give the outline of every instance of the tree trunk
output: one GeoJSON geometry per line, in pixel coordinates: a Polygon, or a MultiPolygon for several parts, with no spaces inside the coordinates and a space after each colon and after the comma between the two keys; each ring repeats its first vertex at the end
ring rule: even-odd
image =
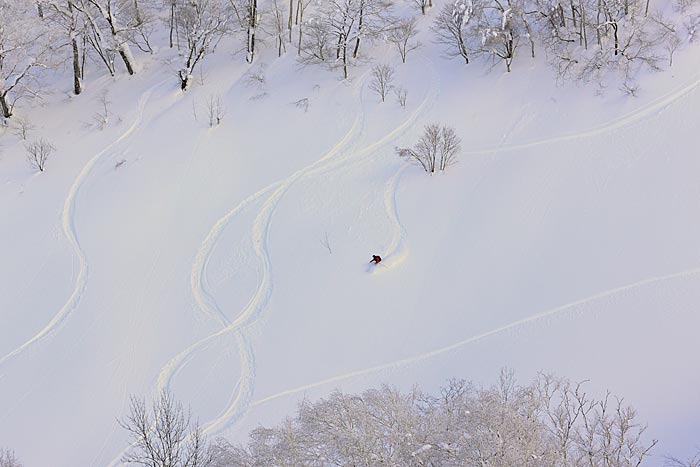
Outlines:
{"type": "Polygon", "coordinates": [[[248,24],[247,33],[248,37],[247,42],[247,53],[246,60],[248,63],[252,63],[254,59],[255,51],[255,32],[257,24],[257,0],[250,0],[249,22],[248,24]]]}
{"type": "Polygon", "coordinates": [[[136,24],[140,26],[143,22],[143,21],[138,0],[133,1],[136,24]]]}
{"type": "Polygon", "coordinates": [[[175,3],[173,2],[172,1],[171,5],[169,31],[169,45],[171,49],[173,46],[173,31],[174,27],[175,7],[175,3]]]}
{"type": "Polygon", "coordinates": [[[288,29],[289,39],[290,45],[292,42],[292,38],[293,18],[293,0],[289,0],[289,8],[288,29]]]}
{"type": "MultiPolygon", "coordinates": [[[[300,10],[298,6],[297,12],[299,21],[298,28],[298,55],[301,55],[302,38],[303,20],[303,9],[300,10]]],[[[299,0],[299,5],[301,5],[301,0],[299,0]]]]}
{"type": "Polygon", "coordinates": [[[131,59],[130,51],[128,49],[128,45],[123,44],[119,46],[119,53],[128,71],[129,75],[134,75],[134,71],[133,66],[131,59]]]}
{"type": "Polygon", "coordinates": [[[13,115],[12,114],[10,107],[7,102],[6,97],[6,93],[8,92],[4,91],[6,92],[0,93],[0,108],[2,111],[2,116],[5,118],[9,118],[13,115]]]}
{"type": "Polygon", "coordinates": [[[75,95],[79,95],[82,91],[82,74],[80,60],[80,56],[77,41],[75,37],[71,37],[71,42],[73,58],[74,92],[75,95]]]}
{"type": "Polygon", "coordinates": [[[358,30],[358,37],[357,37],[353,53],[353,58],[357,58],[363,27],[364,0],[362,1],[360,5],[359,17],[358,30]]]}
{"type": "Polygon", "coordinates": [[[342,48],[343,69],[344,79],[348,79],[347,62],[347,44],[344,44],[342,48]]]}

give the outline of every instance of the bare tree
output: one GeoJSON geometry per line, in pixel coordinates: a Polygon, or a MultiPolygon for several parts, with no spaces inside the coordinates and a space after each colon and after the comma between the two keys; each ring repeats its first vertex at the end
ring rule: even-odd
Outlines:
{"type": "Polygon", "coordinates": [[[373,37],[385,28],[386,15],[391,7],[380,0],[329,0],[320,5],[313,17],[309,18],[305,25],[306,35],[306,40],[302,42],[299,59],[302,64],[323,64],[331,68],[342,68],[343,78],[350,76],[348,70],[358,53],[359,41],[362,37],[373,37]],[[354,45],[354,49],[349,48],[354,45]]]}
{"type": "Polygon", "coordinates": [[[55,147],[50,143],[42,138],[25,146],[27,154],[27,159],[31,167],[40,171],[43,172],[47,161],[55,149],[55,147]]]}
{"type": "Polygon", "coordinates": [[[420,9],[422,15],[426,15],[426,12],[429,5],[429,0],[413,0],[414,4],[420,9]]]}
{"type": "Polygon", "coordinates": [[[665,45],[669,55],[669,67],[672,67],[673,63],[673,58],[675,51],[681,46],[682,42],[678,35],[674,32],[674,33],[670,34],[666,40],[665,45]]]}
{"type": "Polygon", "coordinates": [[[17,117],[14,122],[15,134],[23,140],[27,140],[29,133],[36,129],[35,125],[31,123],[31,121],[24,117],[17,117]]]}
{"type": "Polygon", "coordinates": [[[0,467],[22,467],[22,465],[16,457],[13,451],[8,449],[0,449],[0,467]]]}
{"type": "Polygon", "coordinates": [[[700,451],[693,456],[685,460],[682,460],[675,457],[669,456],[666,457],[666,464],[664,464],[668,467],[700,467],[700,451]]]}
{"type": "Polygon", "coordinates": [[[447,46],[446,56],[450,57],[462,57],[468,65],[470,57],[468,28],[475,15],[475,6],[471,1],[463,0],[459,0],[453,5],[444,5],[437,16],[432,27],[433,32],[436,34],[436,41],[441,44],[447,46]]]}
{"type": "Polygon", "coordinates": [[[191,82],[194,69],[206,55],[214,49],[218,41],[227,31],[230,18],[229,12],[222,0],[192,0],[182,5],[176,20],[179,22],[179,27],[185,36],[186,42],[185,62],[184,66],[179,72],[180,86],[183,91],[187,89],[191,82]]]}
{"type": "Polygon", "coordinates": [[[246,32],[246,62],[253,63],[256,51],[256,34],[259,21],[258,5],[257,0],[229,0],[239,24],[246,32]]]}
{"type": "Polygon", "coordinates": [[[218,126],[221,122],[225,114],[225,110],[221,100],[221,95],[213,95],[208,98],[207,103],[207,113],[208,117],[209,127],[218,126]]]}
{"type": "Polygon", "coordinates": [[[419,47],[420,43],[413,40],[418,33],[417,24],[417,20],[414,18],[408,18],[400,21],[397,26],[392,29],[389,35],[389,40],[397,49],[404,64],[406,61],[407,53],[419,47]]]}
{"type": "Polygon", "coordinates": [[[439,150],[439,155],[438,168],[443,171],[448,167],[455,164],[457,161],[457,155],[461,150],[461,139],[456,134],[455,129],[448,127],[442,127],[441,130],[439,150]]]}
{"type": "Polygon", "coordinates": [[[82,91],[82,70],[80,58],[81,57],[79,43],[78,39],[86,34],[83,30],[85,25],[83,21],[78,17],[79,13],[78,9],[74,7],[74,0],[68,0],[60,1],[52,0],[48,0],[44,3],[48,6],[49,13],[44,16],[49,21],[50,21],[63,31],[70,44],[73,74],[73,91],[75,95],[79,95],[82,91]]]}
{"type": "Polygon", "coordinates": [[[145,400],[131,396],[130,411],[126,417],[119,421],[120,426],[128,432],[132,440],[132,448],[122,457],[122,462],[138,464],[151,467],[207,467],[213,464],[212,454],[205,439],[196,423],[191,423],[190,414],[184,410],[181,404],[173,400],[171,395],[164,391],[148,410],[145,400]]]}
{"type": "Polygon", "coordinates": [[[28,2],[0,2],[0,18],[13,19],[9,21],[3,20],[0,26],[0,111],[3,118],[11,118],[16,102],[23,97],[37,95],[39,88],[35,81],[38,71],[48,67],[52,52],[49,34],[42,21],[38,22],[31,13],[33,6],[28,2]]]}
{"type": "Polygon", "coordinates": [[[399,156],[420,165],[427,173],[432,174],[438,169],[443,170],[457,162],[456,158],[461,148],[461,142],[452,128],[448,127],[444,127],[437,124],[429,124],[424,128],[424,132],[417,143],[413,148],[396,148],[396,151],[399,156]]]}
{"type": "Polygon", "coordinates": [[[296,10],[295,21],[298,26],[297,54],[297,55],[301,55],[302,41],[303,37],[304,21],[304,13],[308,7],[311,3],[311,0],[297,0],[297,5],[296,10]]]}
{"type": "Polygon", "coordinates": [[[396,94],[397,101],[402,108],[405,108],[406,105],[407,91],[406,89],[400,86],[394,89],[395,96],[396,94]]]}
{"type": "Polygon", "coordinates": [[[107,90],[103,89],[99,94],[97,98],[98,110],[95,114],[93,119],[100,130],[104,129],[104,128],[109,122],[109,117],[111,113],[109,109],[112,102],[109,98],[109,94],[107,90]]]}
{"type": "MultiPolygon", "coordinates": [[[[123,10],[122,5],[118,0],[85,0],[86,4],[96,11],[105,22],[111,35],[114,47],[120,56],[129,74],[132,75],[135,73],[135,61],[128,42],[129,26],[123,25],[120,21],[123,10]]],[[[87,12],[87,8],[83,8],[82,12],[87,12]]]]}
{"type": "Polygon", "coordinates": [[[394,70],[389,64],[381,64],[373,67],[372,72],[372,79],[369,85],[370,89],[380,96],[382,102],[384,102],[387,95],[393,87],[392,83],[394,78],[394,70]]]}
{"type": "MultiPolygon", "coordinates": [[[[270,29],[270,34],[274,36],[277,47],[278,57],[281,57],[286,51],[284,34],[289,31],[292,29],[288,29],[289,23],[285,20],[282,8],[278,2],[278,0],[272,0],[272,3],[270,7],[270,13],[268,22],[268,26],[270,29]]],[[[291,15],[288,20],[291,22],[291,15]]]]}

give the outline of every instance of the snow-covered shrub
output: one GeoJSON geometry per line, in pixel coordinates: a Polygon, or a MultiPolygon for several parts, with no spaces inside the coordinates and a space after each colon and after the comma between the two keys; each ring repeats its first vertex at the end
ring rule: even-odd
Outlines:
{"type": "Polygon", "coordinates": [[[421,166],[427,173],[431,174],[438,170],[444,171],[449,166],[457,163],[457,155],[461,149],[461,140],[456,134],[455,130],[449,127],[436,124],[429,124],[424,128],[424,132],[417,143],[413,148],[396,148],[397,154],[401,157],[421,166]]]}

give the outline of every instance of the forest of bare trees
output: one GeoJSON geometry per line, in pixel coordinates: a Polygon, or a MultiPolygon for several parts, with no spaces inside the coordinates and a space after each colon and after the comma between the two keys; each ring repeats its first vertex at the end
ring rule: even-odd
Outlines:
{"type": "Polygon", "coordinates": [[[274,47],[278,56],[293,52],[301,64],[326,66],[348,79],[355,65],[373,60],[374,45],[387,44],[399,52],[402,61],[421,44],[416,38],[422,33],[439,46],[436,53],[449,57],[458,57],[466,64],[480,63],[490,68],[500,64],[506,72],[517,67],[516,61],[543,55],[550,63],[558,79],[599,83],[606,76],[613,76],[627,93],[634,94],[636,73],[641,69],[658,70],[672,66],[675,51],[697,40],[700,27],[700,0],[451,0],[444,2],[403,0],[405,5],[387,0],[211,0],[51,0],[22,1],[0,0],[0,17],[15,19],[0,26],[0,110],[4,119],[10,119],[18,102],[41,95],[41,78],[55,71],[70,70],[70,88],[75,95],[81,94],[85,81],[100,68],[111,75],[139,73],[139,57],[162,48],[177,49],[181,60],[173,77],[184,91],[191,85],[193,74],[210,53],[214,53],[223,37],[231,37],[227,49],[245,50],[245,61],[254,63],[260,45],[274,47]]]}
{"type": "MultiPolygon", "coordinates": [[[[388,385],[354,394],[335,391],[325,398],[314,401],[303,399],[296,413],[272,427],[259,427],[251,431],[247,444],[233,444],[223,439],[208,442],[183,408],[165,393],[148,408],[143,400],[132,399],[130,414],[120,423],[132,436],[132,448],[123,460],[151,466],[230,467],[382,467],[466,467],[640,467],[646,465],[657,443],[646,434],[647,429],[635,410],[622,399],[608,392],[596,397],[586,383],[577,383],[548,374],[540,374],[530,384],[520,385],[510,370],[502,370],[498,383],[483,387],[461,380],[451,380],[434,395],[414,388],[405,392],[388,385]]],[[[668,466],[697,467],[696,459],[682,460],[667,456],[668,466]]]]}

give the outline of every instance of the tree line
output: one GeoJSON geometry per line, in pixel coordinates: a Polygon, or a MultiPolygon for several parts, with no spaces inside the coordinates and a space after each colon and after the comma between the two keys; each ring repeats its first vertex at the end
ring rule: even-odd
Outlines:
{"type": "Polygon", "coordinates": [[[248,63],[255,61],[261,39],[273,42],[278,55],[294,51],[300,63],[337,69],[345,79],[359,57],[372,58],[367,47],[377,42],[391,43],[405,63],[408,53],[420,46],[416,38],[420,28],[428,29],[444,55],[458,58],[469,64],[481,57],[488,63],[502,63],[509,72],[518,54],[534,57],[543,51],[559,78],[589,81],[601,80],[603,73],[616,72],[627,91],[634,94],[634,75],[642,67],[657,69],[672,65],[674,52],[682,45],[696,40],[700,22],[700,0],[655,1],[649,0],[451,0],[435,7],[432,0],[409,0],[415,14],[397,14],[400,4],[387,0],[169,0],[0,0],[0,17],[14,19],[0,24],[0,110],[4,119],[10,118],[18,100],[40,94],[39,76],[46,71],[69,65],[73,93],[79,95],[90,67],[103,67],[109,74],[138,72],[138,54],[149,54],[161,47],[178,48],[180,60],[177,78],[183,91],[191,85],[194,71],[226,35],[238,38],[248,63]],[[439,10],[428,15],[433,7],[439,10]]]}
{"type": "MultiPolygon", "coordinates": [[[[574,382],[556,375],[541,373],[528,384],[518,384],[512,371],[503,369],[496,384],[480,387],[464,380],[451,380],[432,395],[415,387],[406,392],[387,385],[355,395],[336,390],[318,401],[302,399],[295,414],[270,427],[261,426],[251,431],[247,443],[234,444],[222,438],[210,441],[187,409],[168,392],[163,392],[149,405],[144,398],[132,397],[128,414],[117,421],[129,436],[129,449],[122,459],[125,464],[155,467],[528,467],[644,467],[652,457],[657,441],[648,436],[636,410],[608,391],[598,398],[591,394],[585,382],[574,382]]],[[[663,463],[668,467],[700,467],[699,451],[687,460],[665,455],[663,463]]],[[[23,467],[13,451],[0,448],[0,467],[23,467]]]]}

